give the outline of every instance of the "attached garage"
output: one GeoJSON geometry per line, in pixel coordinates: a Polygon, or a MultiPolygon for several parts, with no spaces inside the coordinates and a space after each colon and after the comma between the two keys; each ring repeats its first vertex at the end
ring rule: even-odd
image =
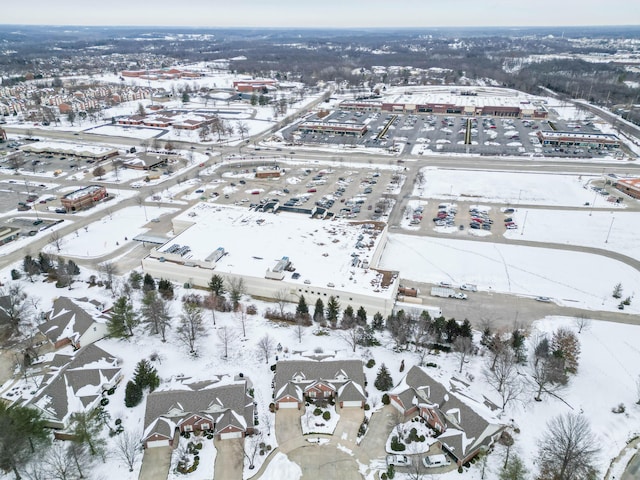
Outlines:
{"type": "Polygon", "coordinates": [[[279,401],[278,404],[278,408],[281,409],[297,409],[299,405],[298,401],[279,401]]]}
{"type": "Polygon", "coordinates": [[[219,435],[219,439],[222,440],[226,440],[238,438],[242,438],[243,436],[243,432],[239,431],[237,432],[233,432],[223,433],[219,435]]]}
{"type": "Polygon", "coordinates": [[[161,440],[155,440],[146,442],[146,447],[149,448],[162,447],[166,447],[170,446],[169,440],[168,439],[165,439],[161,440]]]}
{"type": "Polygon", "coordinates": [[[362,401],[345,401],[341,402],[341,408],[354,407],[361,408],[364,406],[363,405],[362,401]]]}

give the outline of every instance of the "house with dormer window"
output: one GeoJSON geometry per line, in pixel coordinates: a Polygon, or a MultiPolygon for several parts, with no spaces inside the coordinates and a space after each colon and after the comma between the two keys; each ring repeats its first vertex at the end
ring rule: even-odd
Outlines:
{"type": "Polygon", "coordinates": [[[294,408],[301,409],[307,399],[312,402],[318,400],[334,400],[340,408],[349,407],[358,407],[363,408],[366,401],[365,380],[362,361],[358,360],[286,360],[277,362],[274,383],[274,395],[276,408],[294,408]]]}

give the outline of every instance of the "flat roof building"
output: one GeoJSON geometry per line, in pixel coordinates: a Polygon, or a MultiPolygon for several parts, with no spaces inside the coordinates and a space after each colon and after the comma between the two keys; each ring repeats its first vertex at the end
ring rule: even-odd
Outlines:
{"type": "Polygon", "coordinates": [[[243,279],[248,294],[272,299],[284,291],[288,301],[296,302],[302,294],[310,305],[320,298],[326,302],[330,296],[335,296],[342,305],[362,306],[372,314],[378,311],[384,315],[391,313],[398,288],[397,273],[375,269],[387,240],[387,225],[379,222],[348,222],[344,220],[318,220],[304,215],[286,212],[276,214],[259,212],[236,206],[220,206],[204,203],[200,203],[173,219],[173,228],[177,236],[152,252],[141,262],[145,273],[182,283],[206,287],[212,276],[217,274],[228,280],[243,279]]]}
{"type": "Polygon", "coordinates": [[[109,196],[106,188],[100,185],[91,185],[86,187],[76,190],[65,195],[61,198],[61,202],[64,208],[69,212],[73,212],[89,208],[99,201],[109,196]]]}
{"type": "Polygon", "coordinates": [[[543,146],[562,147],[579,147],[595,149],[618,149],[620,146],[619,138],[615,135],[602,133],[583,133],[555,131],[538,131],[537,136],[543,146]]]}
{"type": "Polygon", "coordinates": [[[630,178],[626,179],[622,179],[617,181],[614,185],[618,190],[634,198],[640,199],[640,178],[630,178]]]}
{"type": "Polygon", "coordinates": [[[329,133],[333,134],[357,136],[363,136],[368,130],[366,125],[351,124],[343,123],[335,123],[311,121],[303,122],[298,126],[298,130],[304,133],[317,133],[324,134],[329,133]]]}

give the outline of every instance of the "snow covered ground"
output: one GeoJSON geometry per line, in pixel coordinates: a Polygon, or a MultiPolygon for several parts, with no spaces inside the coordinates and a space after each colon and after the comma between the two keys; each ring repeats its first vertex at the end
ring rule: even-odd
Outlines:
{"type": "MultiPolygon", "coordinates": [[[[414,187],[413,195],[425,198],[451,199],[459,201],[479,201],[508,204],[514,206],[525,204],[562,206],[583,206],[594,201],[594,192],[584,186],[591,180],[601,178],[600,175],[572,175],[526,172],[509,172],[466,170],[448,170],[428,167],[422,170],[425,182],[414,187]]],[[[596,199],[596,206],[601,206],[605,202],[601,199],[596,199]]]]}
{"type": "MultiPolygon", "coordinates": [[[[419,237],[399,234],[391,234],[380,262],[382,268],[401,271],[401,277],[421,282],[435,283],[447,281],[455,285],[466,283],[476,284],[480,290],[506,292],[530,297],[547,296],[559,304],[595,310],[617,310],[618,301],[610,297],[614,286],[618,283],[629,286],[639,285],[640,272],[622,263],[602,256],[570,251],[442,238],[419,237]]],[[[632,304],[624,310],[629,313],[640,313],[640,306],[632,304]]]]}
{"type": "Polygon", "coordinates": [[[517,230],[507,230],[504,236],[509,239],[526,240],[541,242],[550,242],[599,248],[624,254],[636,259],[640,260],[640,244],[636,233],[640,231],[640,213],[621,211],[571,211],[536,209],[526,209],[518,208],[511,216],[521,228],[517,230]]]}

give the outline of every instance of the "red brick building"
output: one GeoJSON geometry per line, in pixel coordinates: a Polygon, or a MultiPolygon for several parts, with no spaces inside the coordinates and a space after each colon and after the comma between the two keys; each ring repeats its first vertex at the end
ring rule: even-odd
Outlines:
{"type": "Polygon", "coordinates": [[[64,208],[69,212],[73,212],[89,208],[104,198],[108,197],[108,193],[105,187],[98,185],[91,185],[67,194],[61,198],[61,202],[64,208]]]}
{"type": "Polygon", "coordinates": [[[614,184],[615,188],[624,193],[636,199],[640,199],[640,178],[631,178],[619,180],[614,184]]]}

